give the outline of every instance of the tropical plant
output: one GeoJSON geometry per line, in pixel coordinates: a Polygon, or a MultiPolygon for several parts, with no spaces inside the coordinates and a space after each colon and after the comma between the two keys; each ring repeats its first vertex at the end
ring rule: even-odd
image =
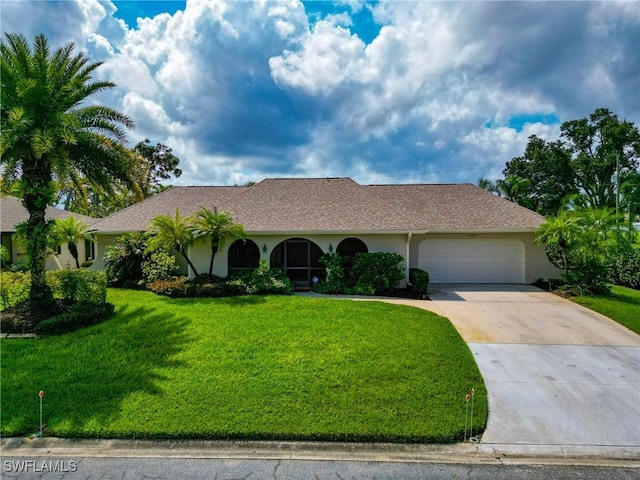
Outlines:
{"type": "Polygon", "coordinates": [[[611,209],[589,209],[573,211],[561,211],[557,217],[551,217],[537,229],[536,243],[547,243],[548,251],[558,251],[565,277],[570,288],[575,287],[579,293],[604,293],[609,290],[608,281],[610,274],[610,267],[616,256],[630,252],[632,247],[629,238],[629,232],[618,227],[620,220],[611,209]]]}
{"type": "Polygon", "coordinates": [[[28,256],[32,265],[31,274],[30,300],[34,306],[46,306],[54,300],[45,280],[47,244],[52,224],[45,219],[46,206],[54,204],[55,196],[54,179],[68,179],[74,184],[81,175],[97,184],[106,185],[114,179],[128,180],[125,128],[133,128],[133,120],[112,108],[94,104],[82,106],[91,95],[116,86],[109,81],[92,81],[92,74],[102,63],[90,63],[84,53],[74,54],[74,44],[70,43],[52,53],[45,35],[36,35],[32,49],[23,35],[7,33],[0,47],[1,64],[0,79],[0,163],[3,169],[2,191],[17,193],[29,214],[25,230],[28,256]]]}
{"type": "Polygon", "coordinates": [[[188,254],[189,247],[193,245],[195,238],[193,230],[193,219],[189,216],[185,217],[181,216],[177,208],[174,215],[159,215],[152,219],[148,232],[149,236],[148,245],[148,251],[152,252],[159,249],[162,249],[168,252],[175,251],[185,259],[195,276],[199,275],[188,254]]]}
{"type": "Polygon", "coordinates": [[[85,239],[89,233],[88,227],[85,223],[72,216],[65,219],[57,219],[53,226],[52,233],[56,243],[60,245],[63,243],[67,243],[68,249],[74,259],[76,264],[76,268],[80,268],[79,258],[77,244],[80,241],[85,239]]]}
{"type": "Polygon", "coordinates": [[[240,239],[245,240],[247,235],[242,225],[237,223],[233,215],[228,212],[218,212],[215,206],[212,211],[202,207],[195,215],[192,231],[195,239],[208,239],[211,243],[210,247],[211,253],[209,267],[209,276],[213,275],[213,266],[215,256],[219,249],[224,247],[226,237],[236,240],[240,239]]]}
{"type": "Polygon", "coordinates": [[[569,273],[569,255],[579,233],[579,227],[575,213],[564,210],[559,212],[557,216],[553,217],[548,217],[545,222],[537,228],[535,242],[538,244],[546,244],[548,248],[557,249],[561,258],[561,264],[559,265],[564,271],[567,276],[569,273]]]}
{"type": "Polygon", "coordinates": [[[145,259],[145,251],[147,247],[147,235],[143,232],[133,232],[124,234],[116,240],[115,244],[106,247],[104,257],[107,280],[110,286],[136,286],[143,276],[142,266],[145,259]]]}

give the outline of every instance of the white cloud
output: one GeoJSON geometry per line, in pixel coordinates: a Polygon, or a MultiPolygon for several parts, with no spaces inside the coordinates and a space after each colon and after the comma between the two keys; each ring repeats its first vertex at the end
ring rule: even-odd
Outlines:
{"type": "Polygon", "coordinates": [[[585,116],[601,105],[636,123],[640,121],[640,109],[636,86],[640,83],[640,54],[637,48],[640,13],[635,2],[388,2],[369,4],[356,0],[336,2],[345,8],[323,18],[309,18],[298,0],[262,1],[188,0],[184,11],[139,20],[134,29],[113,16],[116,9],[109,0],[12,2],[0,1],[3,31],[23,31],[28,38],[44,30],[54,47],[71,40],[96,60],[106,61],[97,73],[119,85],[100,98],[133,117],[138,127],[131,140],[146,138],[172,146],[184,171],[180,184],[239,183],[274,175],[351,176],[362,182],[435,181],[474,181],[480,176],[497,176],[508,159],[521,154],[530,134],[557,139],[559,125],[527,124],[519,131],[508,127],[513,116],[552,114],[564,121],[585,116]],[[351,24],[363,8],[369,9],[380,27],[378,36],[365,45],[351,24]]]}

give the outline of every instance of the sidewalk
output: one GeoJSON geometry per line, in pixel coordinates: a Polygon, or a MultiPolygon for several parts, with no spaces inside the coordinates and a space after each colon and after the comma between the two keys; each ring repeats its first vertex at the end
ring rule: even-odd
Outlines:
{"type": "Polygon", "coordinates": [[[611,466],[640,468],[640,447],[613,447],[554,445],[515,445],[472,443],[444,444],[408,444],[372,443],[246,441],[210,441],[188,440],[181,441],[159,440],[116,440],[42,438],[3,438],[0,443],[2,457],[62,457],[85,458],[93,457],[154,458],[247,459],[385,462],[471,464],[517,464],[611,466]]]}

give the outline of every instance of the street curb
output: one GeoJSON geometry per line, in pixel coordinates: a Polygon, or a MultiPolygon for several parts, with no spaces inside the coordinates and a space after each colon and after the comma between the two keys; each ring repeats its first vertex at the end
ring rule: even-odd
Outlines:
{"type": "Polygon", "coordinates": [[[154,440],[34,438],[14,438],[2,438],[0,445],[2,456],[21,457],[142,458],[176,458],[334,461],[469,464],[521,464],[607,466],[640,468],[640,447],[614,446],[548,445],[516,445],[459,443],[455,444],[401,444],[379,443],[300,442],[255,441],[154,440]]]}

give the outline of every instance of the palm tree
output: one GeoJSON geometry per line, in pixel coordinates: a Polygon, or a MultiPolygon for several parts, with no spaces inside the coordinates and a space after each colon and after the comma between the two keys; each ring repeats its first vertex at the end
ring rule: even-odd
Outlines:
{"type": "Polygon", "coordinates": [[[224,246],[225,238],[229,237],[235,240],[240,239],[245,240],[247,235],[242,225],[235,222],[235,219],[231,213],[227,212],[218,212],[216,207],[211,210],[201,207],[195,216],[193,232],[196,239],[209,239],[211,242],[211,254],[209,268],[209,276],[212,276],[214,260],[215,256],[219,249],[224,246]]]}
{"type": "Polygon", "coordinates": [[[67,243],[69,251],[74,259],[76,264],[76,268],[80,268],[80,264],[78,254],[77,242],[78,242],[86,238],[88,234],[88,230],[87,226],[84,222],[75,219],[75,217],[71,216],[64,220],[59,219],[54,223],[53,232],[57,244],[67,243]]]}
{"type": "Polygon", "coordinates": [[[544,223],[540,225],[536,231],[535,243],[540,244],[545,244],[556,247],[559,249],[565,274],[568,275],[570,267],[569,262],[569,256],[574,244],[579,237],[581,229],[577,218],[573,212],[564,210],[559,212],[556,217],[548,217],[544,223]]]}
{"type": "Polygon", "coordinates": [[[127,182],[128,176],[126,157],[126,129],[134,127],[132,120],[124,114],[102,105],[82,105],[93,94],[114,87],[114,83],[103,81],[92,81],[92,74],[102,63],[90,63],[83,53],[73,54],[74,46],[72,42],[52,53],[45,35],[35,36],[33,50],[22,34],[6,34],[0,45],[0,164],[3,170],[2,190],[5,194],[13,189],[19,192],[24,206],[29,214],[25,231],[27,242],[27,253],[31,262],[31,277],[30,300],[34,307],[45,306],[52,302],[51,291],[44,280],[48,238],[53,223],[45,219],[45,208],[54,203],[55,191],[54,181],[67,179],[74,183],[82,176],[99,185],[107,185],[115,179],[127,182]]]}
{"type": "Polygon", "coordinates": [[[186,260],[194,275],[198,275],[196,268],[188,256],[188,248],[194,243],[195,239],[192,227],[192,217],[181,217],[178,209],[176,209],[175,215],[161,215],[157,216],[152,220],[148,232],[150,236],[148,243],[148,250],[153,251],[159,249],[163,249],[169,252],[175,250],[186,260]]]}

